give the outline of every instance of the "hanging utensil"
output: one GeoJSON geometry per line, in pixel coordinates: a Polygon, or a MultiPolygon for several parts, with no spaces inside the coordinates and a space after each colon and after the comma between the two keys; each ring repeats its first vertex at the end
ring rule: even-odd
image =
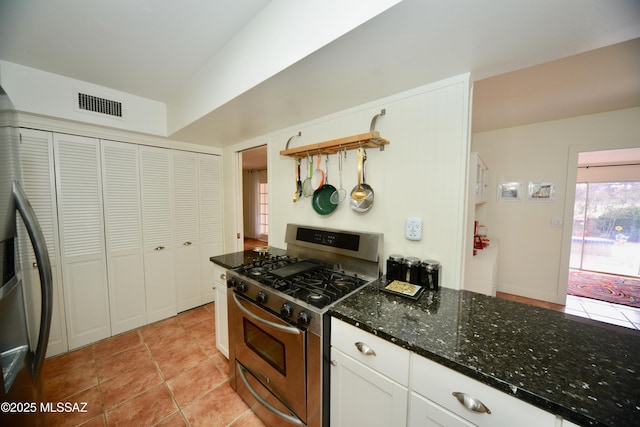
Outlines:
{"type": "Polygon", "coordinates": [[[365,194],[364,198],[360,199],[356,199],[353,197],[353,193],[357,192],[357,188],[354,188],[350,202],[351,209],[357,212],[362,213],[366,212],[372,207],[374,199],[374,192],[371,186],[366,184],[365,171],[365,163],[367,158],[366,151],[363,150],[363,153],[358,154],[363,156],[360,160],[359,169],[362,175],[362,182],[358,185],[360,185],[360,190],[365,194]]]}
{"type": "Polygon", "coordinates": [[[310,160],[310,156],[307,156],[307,163],[309,171],[308,177],[305,180],[302,185],[303,190],[303,194],[305,197],[309,197],[313,195],[314,189],[312,183],[312,163],[310,160]]]}
{"type": "MultiPolygon", "coordinates": [[[[338,204],[343,202],[346,198],[346,191],[343,187],[342,178],[342,169],[343,163],[342,148],[338,154],[339,166],[339,176],[340,188],[334,192],[331,196],[331,202],[337,205],[338,204]]],[[[346,151],[345,149],[344,154],[346,158],[346,151]]]]}
{"type": "Polygon", "coordinates": [[[316,190],[320,189],[324,185],[325,177],[325,173],[321,168],[321,156],[322,155],[318,154],[317,159],[317,166],[315,170],[313,172],[312,183],[314,190],[316,190]]]}
{"type": "Polygon", "coordinates": [[[356,201],[360,201],[366,199],[367,194],[362,188],[362,177],[363,161],[363,157],[362,148],[358,148],[358,183],[356,187],[352,190],[351,195],[351,199],[356,201]]]}
{"type": "Polygon", "coordinates": [[[301,162],[300,158],[296,158],[296,190],[293,197],[293,202],[296,203],[302,196],[302,185],[300,171],[301,173],[300,168],[301,162]]]}

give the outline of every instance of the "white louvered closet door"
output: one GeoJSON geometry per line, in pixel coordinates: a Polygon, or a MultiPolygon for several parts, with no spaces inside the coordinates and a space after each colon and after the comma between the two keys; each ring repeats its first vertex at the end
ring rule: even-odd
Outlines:
{"type": "Polygon", "coordinates": [[[147,319],[149,323],[176,315],[175,260],[173,222],[174,218],[173,211],[171,159],[171,150],[145,146],[139,146],[140,157],[144,255],[145,285],[147,308],[147,319]]]}
{"type": "Polygon", "coordinates": [[[111,325],[113,335],[127,331],[147,323],[144,269],[144,258],[142,238],[141,201],[139,174],[138,145],[132,144],[101,140],[105,229],[111,325]]]}
{"type": "Polygon", "coordinates": [[[94,139],[69,135],[55,134],[54,138],[59,226],[61,249],[61,259],[67,330],[69,348],[74,349],[110,336],[109,300],[107,280],[102,199],[102,190],[99,142],[94,139]]]}
{"type": "MultiPolygon", "coordinates": [[[[20,154],[22,170],[22,186],[35,212],[44,235],[48,252],[50,257],[53,282],[53,305],[52,318],[46,357],[49,357],[66,352],[68,348],[61,286],[62,286],[59,252],[58,230],[53,152],[53,135],[49,132],[27,129],[20,129],[20,154]]],[[[30,336],[36,339],[40,322],[41,293],[40,284],[35,257],[28,235],[20,216],[18,230],[21,266],[26,292],[31,296],[33,313],[29,313],[30,336]]]]}
{"type": "Polygon", "coordinates": [[[192,152],[172,150],[173,168],[173,186],[175,221],[175,256],[176,260],[175,271],[177,298],[177,307],[178,313],[201,305],[201,292],[202,286],[200,282],[200,247],[198,185],[198,154],[192,152]]]}
{"type": "Polygon", "coordinates": [[[210,257],[219,255],[223,252],[222,229],[222,207],[221,164],[220,155],[198,154],[199,192],[200,207],[199,214],[201,245],[200,256],[202,292],[202,304],[214,301],[214,264],[210,261],[210,257]]]}

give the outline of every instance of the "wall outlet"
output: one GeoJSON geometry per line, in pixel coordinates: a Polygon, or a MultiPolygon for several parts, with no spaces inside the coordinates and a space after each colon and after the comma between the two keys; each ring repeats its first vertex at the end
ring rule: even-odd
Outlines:
{"type": "Polygon", "coordinates": [[[563,219],[561,218],[553,217],[551,223],[551,227],[556,228],[562,228],[563,226],[563,219]]]}
{"type": "Polygon", "coordinates": [[[405,235],[406,239],[410,240],[414,240],[416,241],[421,240],[422,232],[422,222],[421,218],[413,217],[408,217],[406,220],[405,235]]]}

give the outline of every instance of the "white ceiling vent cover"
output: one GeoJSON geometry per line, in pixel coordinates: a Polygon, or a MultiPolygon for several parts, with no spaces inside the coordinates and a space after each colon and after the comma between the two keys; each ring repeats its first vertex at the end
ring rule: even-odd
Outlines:
{"type": "Polygon", "coordinates": [[[77,107],[81,110],[89,111],[116,117],[122,117],[122,103],[115,101],[90,95],[78,92],[78,102],[77,107]]]}

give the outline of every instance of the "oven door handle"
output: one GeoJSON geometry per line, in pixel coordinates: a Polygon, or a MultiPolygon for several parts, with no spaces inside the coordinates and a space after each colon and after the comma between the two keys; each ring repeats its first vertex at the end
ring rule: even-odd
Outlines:
{"type": "Polygon", "coordinates": [[[302,333],[299,329],[294,327],[283,325],[271,322],[260,317],[248,310],[239,300],[236,294],[233,292],[233,298],[238,308],[246,315],[252,319],[265,325],[288,333],[296,335],[302,333]]]}
{"type": "Polygon", "coordinates": [[[294,424],[304,426],[304,423],[298,418],[294,415],[285,413],[279,410],[269,403],[264,399],[252,388],[247,379],[245,375],[245,370],[243,366],[239,363],[235,365],[237,366],[239,375],[245,386],[254,398],[268,410],[278,416],[294,424]]]}

